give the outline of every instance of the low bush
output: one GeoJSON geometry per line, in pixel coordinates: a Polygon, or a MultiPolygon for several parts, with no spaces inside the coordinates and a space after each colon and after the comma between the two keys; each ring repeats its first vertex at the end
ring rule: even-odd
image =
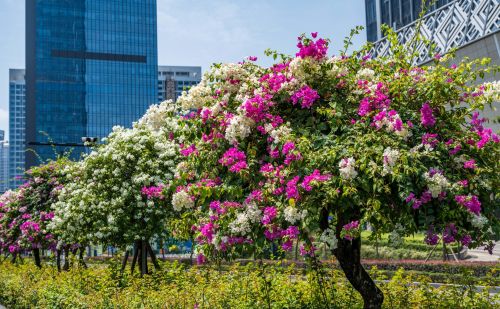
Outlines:
{"type": "MultiPolygon", "coordinates": [[[[105,263],[93,265],[88,269],[74,268],[67,272],[59,273],[51,266],[38,269],[32,264],[14,265],[7,263],[0,264],[0,303],[10,308],[211,308],[361,308],[363,304],[359,295],[336,268],[326,267],[308,274],[292,265],[284,267],[276,265],[250,263],[244,266],[237,264],[221,268],[207,267],[191,267],[175,262],[163,262],[161,270],[143,278],[126,272],[121,274],[117,259],[105,263]]],[[[448,285],[437,288],[431,287],[429,277],[417,275],[399,269],[395,271],[389,281],[383,271],[373,267],[371,271],[372,276],[377,279],[385,295],[384,308],[486,308],[500,302],[500,296],[491,296],[486,289],[479,292],[468,285],[448,285]]],[[[481,284],[492,285],[494,267],[481,284]]]]}

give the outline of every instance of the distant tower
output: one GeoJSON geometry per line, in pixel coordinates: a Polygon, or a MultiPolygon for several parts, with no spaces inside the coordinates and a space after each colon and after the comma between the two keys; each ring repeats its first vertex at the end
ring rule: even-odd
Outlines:
{"type": "Polygon", "coordinates": [[[26,118],[25,70],[23,69],[9,69],[9,185],[10,188],[14,188],[23,183],[22,178],[24,174],[25,166],[25,155],[26,151],[25,140],[26,118]]]}
{"type": "Polygon", "coordinates": [[[1,194],[9,189],[9,146],[8,142],[4,140],[5,132],[2,130],[0,130],[0,194],[1,194]]]}
{"type": "Polygon", "coordinates": [[[171,100],[175,101],[181,94],[183,90],[187,90],[191,87],[198,84],[201,80],[201,67],[197,66],[158,66],[158,101],[171,100]]]}

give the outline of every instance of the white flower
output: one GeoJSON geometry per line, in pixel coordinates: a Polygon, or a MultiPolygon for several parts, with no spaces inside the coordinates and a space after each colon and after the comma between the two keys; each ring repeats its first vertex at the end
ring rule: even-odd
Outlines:
{"type": "Polygon", "coordinates": [[[373,80],[374,76],[375,76],[375,72],[372,70],[368,68],[364,68],[364,69],[359,70],[356,75],[356,77],[359,81],[360,79],[364,80],[373,80]]]}
{"type": "Polygon", "coordinates": [[[181,191],[174,193],[172,197],[172,205],[175,211],[180,211],[183,209],[190,209],[194,207],[194,202],[190,195],[185,191],[181,191]]]}
{"type": "Polygon", "coordinates": [[[284,216],[285,220],[292,224],[294,224],[297,222],[299,222],[304,219],[307,215],[307,210],[303,210],[301,213],[296,207],[289,206],[284,209],[284,216]]]}
{"type": "Polygon", "coordinates": [[[429,172],[424,173],[424,178],[426,179],[429,191],[430,191],[433,198],[437,198],[441,192],[445,192],[450,186],[450,184],[446,177],[439,172],[435,172],[431,177],[429,172]]]}
{"type": "Polygon", "coordinates": [[[275,144],[282,143],[286,141],[288,136],[291,134],[291,128],[290,128],[287,123],[286,125],[282,125],[277,127],[277,128],[272,129],[269,133],[270,135],[273,139],[273,143],[275,144]]]}
{"type": "Polygon", "coordinates": [[[383,168],[382,175],[386,175],[392,173],[393,168],[400,156],[400,152],[396,149],[393,149],[389,147],[388,147],[384,150],[383,157],[383,168]]]}
{"type": "Polygon", "coordinates": [[[336,249],[337,248],[338,240],[335,235],[335,232],[329,228],[325,229],[327,230],[324,230],[320,237],[320,241],[328,245],[328,247],[332,250],[336,249]]]}
{"type": "Polygon", "coordinates": [[[252,224],[260,222],[262,213],[255,203],[251,203],[246,205],[246,209],[242,212],[238,213],[236,220],[230,223],[229,226],[232,233],[239,235],[244,236],[251,233],[252,229],[252,224]]]}
{"type": "Polygon", "coordinates": [[[256,123],[250,118],[240,115],[232,117],[229,124],[226,129],[225,136],[226,140],[233,144],[238,142],[238,139],[243,140],[251,134],[252,128],[256,123]]]}
{"type": "Polygon", "coordinates": [[[488,219],[485,217],[481,215],[472,214],[471,213],[472,217],[469,217],[469,220],[474,227],[480,229],[481,229],[488,223],[488,219]]]}
{"type": "Polygon", "coordinates": [[[500,81],[494,81],[492,82],[485,83],[483,84],[484,88],[484,97],[488,99],[491,98],[492,98],[493,101],[500,101],[500,81]]]}
{"type": "Polygon", "coordinates": [[[355,159],[351,157],[347,158],[345,158],[339,161],[339,171],[342,178],[347,180],[354,179],[358,174],[356,170],[355,169],[355,159]]]}

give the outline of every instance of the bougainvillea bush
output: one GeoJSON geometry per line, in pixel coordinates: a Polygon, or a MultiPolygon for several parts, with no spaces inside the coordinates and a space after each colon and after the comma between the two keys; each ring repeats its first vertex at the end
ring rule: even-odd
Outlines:
{"type": "Polygon", "coordinates": [[[499,137],[487,127],[476,111],[499,99],[499,83],[471,86],[477,76],[497,70],[481,60],[448,66],[451,55],[435,58],[433,65],[418,67],[412,64],[410,52],[397,47],[390,58],[371,59],[367,48],[352,54],[328,55],[328,41],[312,33],[311,38],[303,35],[298,38],[298,53],[293,57],[270,52],[278,62],[268,68],[258,66],[253,56],[240,63],[215,65],[204,77],[201,83],[177,100],[189,112],[181,122],[192,131],[181,150],[184,160],[178,165],[176,188],[167,188],[164,192],[173,194],[171,202],[174,211],[194,213],[197,221],[192,228],[198,244],[198,261],[228,259],[246,252],[259,258],[272,242],[283,250],[290,250],[294,241],[300,241],[300,254],[314,260],[317,242],[325,242],[333,252],[350,282],[361,294],[367,307],[379,307],[383,300],[383,295],[360,264],[360,228],[368,223],[379,232],[390,232],[397,229],[402,236],[421,230],[428,231],[426,242],[433,244],[442,239],[446,243],[459,242],[466,246],[491,245],[490,239],[498,237],[499,227],[494,211],[499,202],[499,137]]]}
{"type": "MultiPolygon", "coordinates": [[[[115,127],[110,135],[87,156],[72,167],[68,174],[69,184],[63,189],[58,202],[54,204],[55,216],[52,227],[56,231],[67,241],[81,243],[92,243],[113,245],[122,248],[142,240],[146,242],[145,246],[149,246],[148,241],[163,234],[171,207],[161,207],[152,201],[147,201],[148,196],[157,196],[163,187],[168,186],[173,177],[178,155],[177,136],[183,131],[178,127],[176,110],[168,101],[158,105],[153,105],[141,119],[131,128],[115,127]]],[[[142,247],[143,252],[149,249],[142,247]]]]}
{"type": "Polygon", "coordinates": [[[7,191],[0,198],[0,249],[6,253],[10,254],[15,258],[22,251],[33,251],[37,266],[40,266],[40,249],[45,249],[55,251],[58,246],[59,239],[58,235],[54,234],[48,227],[54,217],[54,213],[51,208],[52,204],[57,201],[60,192],[65,184],[65,170],[72,163],[66,158],[60,158],[57,160],[32,168],[26,172],[26,182],[14,191],[7,191]]]}

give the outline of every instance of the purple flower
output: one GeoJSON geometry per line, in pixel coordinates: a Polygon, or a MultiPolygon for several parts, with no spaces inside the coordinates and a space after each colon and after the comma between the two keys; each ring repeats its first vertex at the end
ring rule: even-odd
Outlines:
{"type": "Polygon", "coordinates": [[[294,105],[298,103],[300,100],[301,104],[301,108],[310,108],[316,100],[320,98],[316,90],[313,89],[306,85],[297,91],[291,96],[291,100],[293,104],[294,105]]]}
{"type": "Polygon", "coordinates": [[[466,247],[468,247],[472,241],[472,239],[470,235],[467,234],[463,236],[460,241],[461,241],[462,245],[466,247]]]}
{"type": "Polygon", "coordinates": [[[421,122],[423,126],[427,127],[431,127],[435,125],[436,121],[432,113],[432,110],[429,104],[428,103],[424,103],[422,106],[421,110],[420,108],[421,118],[421,122]]]}
{"type": "Polygon", "coordinates": [[[469,212],[479,215],[481,210],[481,203],[476,195],[468,195],[470,196],[462,195],[458,195],[456,196],[455,197],[455,201],[459,204],[467,208],[469,212]]]}
{"type": "Polygon", "coordinates": [[[262,220],[261,219],[262,224],[267,225],[271,223],[273,219],[277,216],[277,209],[274,207],[266,207],[264,210],[264,214],[262,220]]]}
{"type": "Polygon", "coordinates": [[[465,161],[463,166],[465,167],[463,168],[470,169],[474,169],[476,168],[475,161],[474,159],[470,159],[472,160],[465,161]]]}
{"type": "Polygon", "coordinates": [[[294,178],[287,182],[286,187],[286,194],[288,199],[295,198],[293,199],[297,199],[300,197],[299,194],[297,186],[297,184],[300,179],[300,177],[299,176],[295,176],[294,178]]]}

